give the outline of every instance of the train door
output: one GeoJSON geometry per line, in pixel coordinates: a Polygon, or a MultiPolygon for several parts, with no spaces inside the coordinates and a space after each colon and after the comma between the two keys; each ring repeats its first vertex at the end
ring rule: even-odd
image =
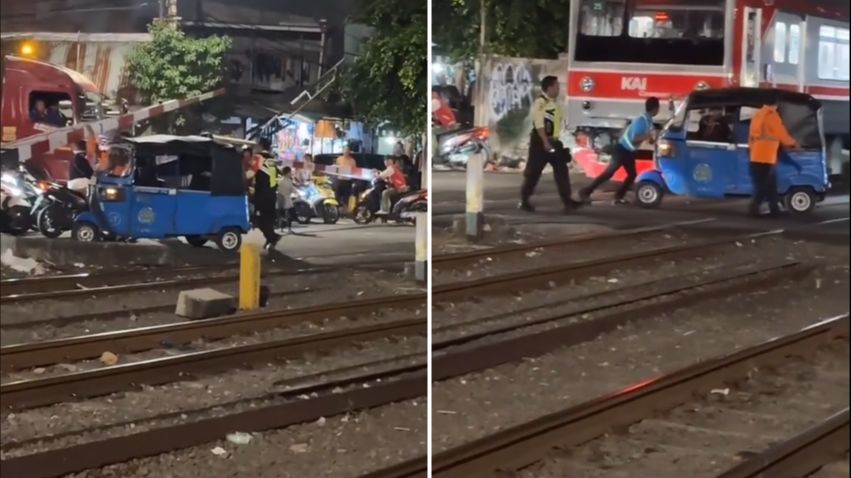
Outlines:
{"type": "Polygon", "coordinates": [[[742,65],[740,75],[740,85],[746,87],[758,87],[760,82],[761,56],[762,39],[761,36],[762,12],[761,8],[745,7],[743,16],[744,28],[744,40],[742,43],[743,52],[742,57],[742,65]]]}
{"type": "Polygon", "coordinates": [[[783,12],[776,12],[770,35],[767,34],[764,54],[768,56],[765,62],[771,65],[770,77],[766,78],[768,82],[781,88],[799,91],[804,91],[804,86],[802,73],[805,60],[802,56],[806,23],[802,17],[794,14],[783,12]]]}

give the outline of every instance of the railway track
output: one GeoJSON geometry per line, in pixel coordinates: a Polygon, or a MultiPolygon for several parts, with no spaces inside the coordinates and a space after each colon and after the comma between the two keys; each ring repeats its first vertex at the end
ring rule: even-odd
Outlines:
{"type": "MultiPolygon", "coordinates": [[[[613,391],[609,394],[433,455],[432,476],[443,478],[486,478],[508,476],[560,476],[556,475],[521,474],[522,470],[543,459],[556,447],[562,450],[578,446],[612,431],[654,416],[661,410],[670,410],[694,399],[695,394],[707,394],[715,387],[747,379],[754,370],[785,365],[793,355],[811,356],[814,352],[841,339],[846,346],[842,353],[846,354],[850,319],[847,315],[826,320],[797,332],[710,360],[695,364],[667,375],[613,391]]],[[[848,412],[847,401],[845,407],[812,428],[754,456],[740,465],[720,474],[717,478],[794,477],[800,478],[824,465],[842,458],[848,449],[848,412]],[[804,474],[795,474],[794,470],[804,470],[804,474]],[[767,471],[779,473],[760,474],[767,471]]],[[[362,478],[410,478],[423,476],[426,468],[422,457],[366,475],[362,478]]],[[[605,471],[600,474],[585,473],[581,476],[626,476],[605,471]]],[[[681,469],[679,474],[661,475],[662,470],[653,469],[654,476],[684,476],[681,469]]]]}
{"type": "MultiPolygon", "coordinates": [[[[0,465],[0,470],[13,476],[54,477],[89,468],[94,468],[139,457],[154,455],[204,443],[235,430],[251,432],[283,427],[351,411],[418,397],[426,393],[425,364],[396,367],[383,371],[351,376],[329,382],[297,386],[277,395],[283,402],[257,409],[248,414],[240,413],[147,430],[138,433],[4,459],[0,465]],[[313,398],[292,403],[286,401],[288,397],[305,397],[308,393],[313,398]],[[329,395],[328,390],[338,391],[329,395]]],[[[442,380],[528,356],[531,345],[536,354],[584,340],[590,340],[619,321],[636,320],[652,315],[653,307],[671,307],[671,302],[634,309],[628,314],[618,311],[582,324],[570,324],[542,334],[504,339],[496,344],[477,345],[473,348],[456,347],[457,340],[436,343],[435,380],[442,380]],[[599,320],[608,324],[602,327],[588,325],[599,320]],[[592,334],[580,332],[583,328],[597,331],[592,334]],[[552,337],[541,341],[542,336],[552,337]]],[[[741,280],[775,281],[802,272],[798,264],[787,263],[744,271],[724,271],[693,284],[693,289],[680,284],[678,290],[673,286],[680,278],[674,278],[662,289],[670,295],[689,297],[691,292],[728,293],[733,290],[743,291],[741,280]],[[710,289],[714,286],[726,286],[726,292],[710,289]]],[[[395,473],[407,470],[405,475],[373,475],[378,476],[424,476],[424,459],[401,464],[390,470],[395,473]]],[[[659,296],[645,291],[644,296],[638,294],[609,306],[634,304],[642,298],[659,296]]]]}
{"type": "MultiPolygon", "coordinates": [[[[626,264],[639,263],[664,259],[691,257],[697,252],[734,244],[738,242],[752,240],[779,235],[782,231],[777,230],[684,244],[614,255],[598,259],[534,268],[471,280],[432,285],[432,296],[435,302],[475,297],[547,287],[553,282],[599,273],[622,267],[626,264]]],[[[471,260],[470,256],[475,256],[477,261],[481,256],[481,251],[474,252],[445,260],[443,263],[465,265],[471,260]]]]}
{"type": "MultiPolygon", "coordinates": [[[[202,373],[212,373],[278,358],[292,356],[312,350],[322,350],[348,343],[396,335],[425,334],[426,320],[424,316],[420,317],[289,339],[201,351],[84,371],[10,382],[0,385],[0,401],[3,409],[17,409],[46,405],[69,399],[91,397],[131,388],[136,384],[161,384],[202,373]]],[[[282,311],[274,311],[187,322],[1,347],[0,358],[4,372],[96,358],[106,350],[123,355],[141,352],[161,347],[163,343],[181,344],[200,339],[213,340],[262,331],[329,317],[352,316],[377,310],[400,309],[423,306],[426,302],[425,294],[406,295],[282,311]]]]}
{"type": "MultiPolygon", "coordinates": [[[[93,274],[87,273],[4,280],[0,283],[0,303],[9,304],[45,300],[68,299],[78,297],[90,297],[94,295],[136,292],[173,287],[182,287],[234,281],[239,279],[238,265],[230,264],[212,266],[190,266],[165,269],[125,270],[117,270],[93,274]]],[[[311,274],[326,274],[339,272],[339,268],[323,266],[294,269],[271,269],[263,272],[265,277],[275,277],[311,274]]],[[[392,260],[358,262],[346,267],[352,269],[387,266],[399,262],[392,260]]]]}

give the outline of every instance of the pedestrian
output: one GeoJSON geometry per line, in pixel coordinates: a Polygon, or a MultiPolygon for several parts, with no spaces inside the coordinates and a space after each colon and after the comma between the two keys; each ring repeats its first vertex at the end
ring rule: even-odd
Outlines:
{"type": "Polygon", "coordinates": [[[278,183],[277,192],[278,193],[277,202],[279,217],[283,217],[286,221],[288,232],[292,233],[292,220],[294,216],[294,205],[292,197],[295,192],[295,187],[292,178],[292,169],[288,166],[283,168],[281,177],[278,183]]]}
{"type": "Polygon", "coordinates": [[[650,97],[645,102],[645,112],[640,116],[634,119],[626,128],[616,144],[609,164],[605,171],[579,192],[581,202],[589,202],[593,191],[609,180],[619,168],[623,168],[627,176],[615,194],[613,203],[617,205],[627,204],[625,197],[637,176],[635,159],[637,147],[645,141],[654,142],[655,138],[653,119],[660,111],[660,100],[655,97],[650,97]]]}
{"type": "Polygon", "coordinates": [[[572,200],[569,173],[567,164],[570,160],[570,153],[566,150],[561,142],[557,139],[562,127],[562,113],[561,108],[557,101],[560,87],[557,78],[553,76],[546,76],[541,83],[542,94],[532,104],[533,128],[530,134],[530,141],[527,161],[524,173],[524,179],[521,189],[521,200],[519,207],[524,210],[534,213],[534,208],[530,201],[544,168],[548,164],[552,165],[555,182],[566,212],[570,211],[579,204],[572,200]]]}
{"type": "MultiPolygon", "coordinates": [[[[348,177],[338,176],[336,181],[335,194],[340,203],[345,210],[349,210],[349,199],[352,193],[352,180],[348,177]]],[[[351,175],[357,166],[356,162],[351,153],[351,148],[347,145],[343,151],[342,155],[337,158],[335,164],[337,168],[341,168],[351,175]]]]}
{"type": "Polygon", "coordinates": [[[278,177],[276,164],[270,152],[271,146],[270,141],[264,137],[258,143],[261,149],[257,156],[262,162],[255,175],[254,205],[255,211],[255,224],[262,232],[266,241],[264,248],[268,250],[274,249],[281,237],[274,231],[276,208],[278,177]]]}
{"type": "Polygon", "coordinates": [[[69,171],[69,180],[82,179],[89,179],[93,176],[94,171],[87,155],[87,144],[85,140],[80,140],[75,143],[74,152],[73,150],[74,156],[70,164],[69,171]]]}
{"type": "MultiPolygon", "coordinates": [[[[750,153],[749,169],[753,186],[753,194],[749,209],[750,214],[756,217],[760,216],[760,208],[763,202],[767,200],[769,204],[770,215],[775,216],[779,213],[779,197],[777,189],[776,170],[780,145],[790,149],[799,149],[798,144],[785,127],[777,110],[777,97],[771,97],[765,104],[753,117],[750,125],[748,142],[750,153]]],[[[802,167],[786,155],[781,155],[783,159],[789,162],[800,172],[802,167]]]]}

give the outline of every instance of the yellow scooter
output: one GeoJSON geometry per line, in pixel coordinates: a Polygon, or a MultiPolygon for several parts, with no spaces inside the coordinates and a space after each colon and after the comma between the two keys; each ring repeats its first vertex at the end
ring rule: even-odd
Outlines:
{"type": "Polygon", "coordinates": [[[295,219],[301,224],[309,224],[314,217],[321,218],[325,224],[334,224],[340,219],[340,206],[329,180],[326,176],[319,176],[313,175],[309,184],[296,186],[293,196],[293,204],[295,215],[295,219]]]}

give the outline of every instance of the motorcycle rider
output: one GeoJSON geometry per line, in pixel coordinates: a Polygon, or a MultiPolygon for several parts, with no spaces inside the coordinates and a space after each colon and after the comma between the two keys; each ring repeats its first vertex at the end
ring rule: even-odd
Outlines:
{"type": "Polygon", "coordinates": [[[377,214],[380,215],[389,215],[394,201],[408,189],[407,180],[399,167],[397,158],[389,157],[385,159],[386,169],[379,174],[378,178],[385,182],[387,186],[381,193],[381,208],[377,214]]]}
{"type": "Polygon", "coordinates": [[[254,156],[260,161],[260,167],[257,171],[255,177],[254,205],[255,209],[255,225],[261,230],[266,240],[264,248],[270,250],[274,248],[282,237],[274,231],[276,208],[278,179],[277,166],[271,153],[271,142],[266,138],[262,138],[258,141],[261,151],[254,156]]]}
{"type": "MultiPolygon", "coordinates": [[[[337,178],[335,194],[341,205],[346,209],[348,209],[348,203],[352,193],[352,180],[341,176],[337,178]]],[[[335,163],[336,167],[349,170],[350,172],[357,167],[356,161],[352,155],[350,146],[346,146],[343,151],[342,155],[337,158],[335,163]]]]}

